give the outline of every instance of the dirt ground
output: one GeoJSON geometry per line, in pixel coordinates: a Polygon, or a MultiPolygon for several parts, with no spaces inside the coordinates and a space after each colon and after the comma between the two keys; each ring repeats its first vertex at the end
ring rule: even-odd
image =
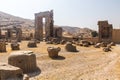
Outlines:
{"type": "MultiPolygon", "coordinates": [[[[102,48],[94,48],[93,46],[89,47],[83,47],[77,46],[77,50],[79,50],[80,51],[75,53],[69,52],[67,52],[64,48],[65,45],[51,45],[47,44],[46,46],[45,42],[41,42],[41,43],[36,45],[39,47],[35,48],[28,48],[27,45],[28,42],[26,41],[22,41],[20,44],[20,49],[23,50],[28,50],[32,51],[36,54],[37,60],[37,64],[41,72],[35,73],[30,74],[31,76],[30,80],[120,80],[120,47],[119,45],[115,46],[112,47],[112,51],[110,52],[104,52],[103,53],[102,48]],[[60,50],[59,57],[56,59],[52,59],[48,57],[47,48],[47,47],[52,46],[58,47],[57,46],[61,47],[61,52],[60,50]]],[[[7,47],[7,52],[5,53],[0,53],[0,63],[7,63],[7,60],[9,55],[12,51],[11,52],[10,44],[8,44],[7,47]]]]}

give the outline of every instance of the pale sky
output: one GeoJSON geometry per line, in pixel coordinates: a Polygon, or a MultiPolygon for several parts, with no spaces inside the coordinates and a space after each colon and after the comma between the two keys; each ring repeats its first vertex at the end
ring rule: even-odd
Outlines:
{"type": "Polygon", "coordinates": [[[109,23],[113,24],[113,27],[116,28],[120,28],[120,0],[0,0],[0,11],[4,12],[17,16],[30,19],[34,19],[34,13],[39,13],[37,12],[45,11],[53,9],[54,11],[54,23],[55,25],[59,25],[81,27],[87,27],[92,29],[96,29],[97,31],[98,27],[97,24],[98,20],[108,20],[109,22],[109,23]]]}

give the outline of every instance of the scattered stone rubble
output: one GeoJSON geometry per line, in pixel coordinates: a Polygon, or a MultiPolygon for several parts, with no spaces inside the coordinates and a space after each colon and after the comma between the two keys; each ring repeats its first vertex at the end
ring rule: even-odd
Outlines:
{"type": "Polygon", "coordinates": [[[14,50],[20,50],[20,47],[18,46],[20,46],[18,42],[14,41],[12,42],[11,43],[11,49],[14,50]]]}
{"type": "Polygon", "coordinates": [[[72,43],[71,42],[67,42],[65,46],[65,49],[69,52],[78,52],[76,48],[76,46],[72,45],[72,43]]]}
{"type": "Polygon", "coordinates": [[[107,52],[112,50],[108,47],[106,47],[102,49],[104,50],[102,51],[107,52]]]}
{"type": "Polygon", "coordinates": [[[101,43],[98,43],[93,46],[96,48],[100,48],[101,47],[101,43]]]}

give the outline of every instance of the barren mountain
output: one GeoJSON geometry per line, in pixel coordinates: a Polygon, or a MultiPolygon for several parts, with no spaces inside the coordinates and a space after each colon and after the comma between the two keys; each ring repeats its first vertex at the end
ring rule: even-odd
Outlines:
{"type": "MultiPolygon", "coordinates": [[[[34,25],[34,20],[26,19],[19,17],[8,14],[0,11],[0,27],[12,27],[18,25],[16,26],[21,26],[26,32],[26,28],[28,32],[31,28],[33,31],[34,25]]],[[[93,30],[86,28],[82,28],[67,26],[56,26],[58,27],[62,27],[63,28],[63,32],[65,36],[78,36],[82,34],[83,35],[85,36],[83,37],[90,37],[91,35],[91,31],[93,31],[93,30]]]]}
{"type": "Polygon", "coordinates": [[[32,20],[28,19],[21,18],[16,16],[11,15],[0,11],[0,27],[9,27],[17,25],[19,25],[23,27],[27,27],[34,26],[34,24],[32,20]]]}
{"type": "Polygon", "coordinates": [[[65,26],[60,26],[63,28],[63,32],[66,34],[68,34],[74,36],[78,36],[83,35],[83,37],[91,37],[91,32],[94,31],[88,28],[81,28],[77,27],[65,26]]]}

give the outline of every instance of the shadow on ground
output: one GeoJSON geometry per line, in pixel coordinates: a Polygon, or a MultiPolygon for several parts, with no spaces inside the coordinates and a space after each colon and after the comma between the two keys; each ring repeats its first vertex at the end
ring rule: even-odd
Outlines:
{"type": "Polygon", "coordinates": [[[30,77],[34,77],[40,74],[41,72],[40,68],[36,68],[38,69],[34,72],[28,73],[26,74],[30,77]]]}
{"type": "Polygon", "coordinates": [[[51,58],[54,60],[64,60],[66,58],[62,56],[59,56],[55,58],[51,58]]]}

